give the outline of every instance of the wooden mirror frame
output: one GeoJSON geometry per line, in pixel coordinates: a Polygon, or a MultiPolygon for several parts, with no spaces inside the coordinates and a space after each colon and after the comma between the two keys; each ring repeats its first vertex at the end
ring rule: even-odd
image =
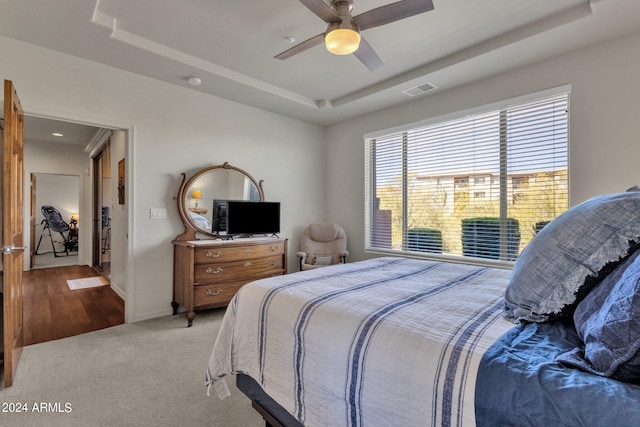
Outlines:
{"type": "Polygon", "coordinates": [[[201,240],[195,236],[198,233],[214,238],[221,237],[218,233],[203,229],[195,224],[187,210],[186,201],[186,197],[192,185],[203,175],[216,170],[232,170],[241,173],[255,185],[260,197],[260,201],[264,201],[264,191],[262,186],[263,180],[257,181],[248,173],[245,170],[232,166],[227,161],[224,164],[207,167],[198,171],[188,180],[186,180],[186,174],[181,172],[182,180],[177,197],[177,202],[178,212],[183,223],[185,231],[176,237],[175,241],[201,240]]]}

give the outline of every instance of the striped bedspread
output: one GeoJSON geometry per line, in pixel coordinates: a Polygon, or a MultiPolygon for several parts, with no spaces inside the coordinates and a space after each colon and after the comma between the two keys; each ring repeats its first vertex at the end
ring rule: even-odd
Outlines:
{"type": "Polygon", "coordinates": [[[206,382],[222,399],[229,393],[224,379],[228,374],[243,373],[253,377],[271,397],[306,426],[475,426],[474,402],[475,380],[480,359],[488,347],[513,325],[502,318],[503,297],[510,271],[469,265],[386,257],[297,273],[257,281],[242,287],[228,308],[211,355],[206,382]]]}

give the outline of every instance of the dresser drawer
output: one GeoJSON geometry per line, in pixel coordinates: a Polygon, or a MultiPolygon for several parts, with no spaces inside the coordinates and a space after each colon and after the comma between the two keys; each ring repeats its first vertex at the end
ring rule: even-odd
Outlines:
{"type": "Polygon", "coordinates": [[[194,286],[194,307],[209,306],[225,306],[233,297],[241,286],[248,282],[248,280],[244,280],[240,281],[236,281],[223,284],[203,284],[194,286]]]}
{"type": "Polygon", "coordinates": [[[283,273],[283,255],[272,256],[253,259],[248,259],[221,263],[217,262],[208,264],[199,264],[194,266],[194,279],[196,283],[223,283],[234,279],[258,276],[268,276],[283,273]]]}
{"type": "Polygon", "coordinates": [[[174,241],[174,284],[172,306],[175,315],[181,305],[186,311],[188,326],[191,326],[196,310],[207,309],[226,306],[241,287],[246,283],[264,278],[287,274],[287,239],[263,238],[250,238],[246,239],[208,241],[204,240],[174,241]]]}
{"type": "Polygon", "coordinates": [[[195,264],[209,264],[215,262],[223,262],[239,260],[244,260],[252,258],[257,258],[271,255],[282,254],[285,252],[284,241],[277,241],[272,243],[252,245],[244,245],[235,247],[231,246],[226,246],[203,248],[195,248],[195,264]]]}

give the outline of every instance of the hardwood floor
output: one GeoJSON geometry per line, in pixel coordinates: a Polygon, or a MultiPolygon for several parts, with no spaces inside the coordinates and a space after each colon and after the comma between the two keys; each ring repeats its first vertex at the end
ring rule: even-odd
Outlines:
{"type": "Polygon", "coordinates": [[[108,286],[76,290],[69,290],[66,280],[88,277],[99,276],[98,272],[87,266],[76,265],[63,267],[37,269],[25,272],[23,276],[24,316],[24,346],[59,339],[113,326],[124,323],[124,301],[108,286]]]}

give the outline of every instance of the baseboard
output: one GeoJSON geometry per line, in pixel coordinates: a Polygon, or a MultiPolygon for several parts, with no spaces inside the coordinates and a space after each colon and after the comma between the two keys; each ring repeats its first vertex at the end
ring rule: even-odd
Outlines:
{"type": "Polygon", "coordinates": [[[150,312],[142,313],[134,315],[133,323],[169,315],[172,315],[173,312],[171,306],[166,309],[158,310],[150,312]]]}
{"type": "Polygon", "coordinates": [[[125,296],[126,296],[125,292],[119,286],[112,282],[110,282],[110,286],[113,291],[123,300],[125,300],[125,296]]]}

